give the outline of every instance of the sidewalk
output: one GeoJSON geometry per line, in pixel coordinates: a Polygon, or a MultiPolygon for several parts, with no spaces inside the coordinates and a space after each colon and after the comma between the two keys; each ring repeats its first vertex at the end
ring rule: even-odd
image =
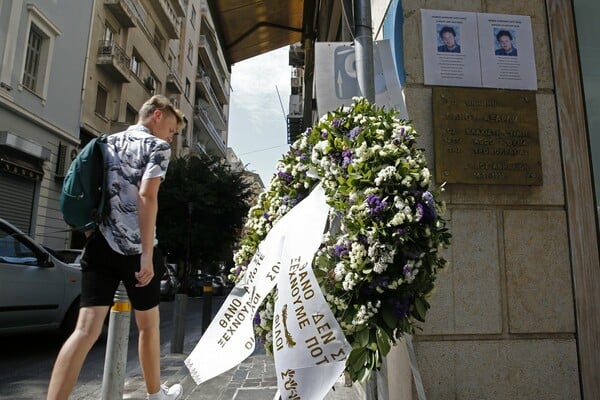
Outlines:
{"type": "MultiPolygon", "coordinates": [[[[161,373],[162,381],[168,385],[175,383],[182,383],[184,390],[183,399],[190,400],[273,400],[277,390],[277,384],[274,364],[272,357],[266,354],[264,349],[259,343],[253,354],[238,366],[200,385],[196,385],[189,373],[184,361],[197,343],[197,340],[186,340],[183,354],[176,354],[163,351],[163,355],[161,359],[161,373]]],[[[327,400],[357,400],[364,399],[364,393],[360,385],[355,384],[347,388],[341,378],[325,398],[327,400]]],[[[138,367],[133,373],[127,373],[123,399],[145,399],[146,393],[144,382],[138,367]]]]}

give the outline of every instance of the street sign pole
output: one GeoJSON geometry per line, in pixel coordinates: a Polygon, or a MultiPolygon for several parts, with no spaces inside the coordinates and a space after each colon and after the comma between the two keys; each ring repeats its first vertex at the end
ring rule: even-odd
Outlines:
{"type": "Polygon", "coordinates": [[[354,0],[355,44],[355,58],[357,77],[359,88],[363,96],[371,103],[375,103],[374,72],[373,39],[372,27],[371,8],[370,0],[354,0]]]}

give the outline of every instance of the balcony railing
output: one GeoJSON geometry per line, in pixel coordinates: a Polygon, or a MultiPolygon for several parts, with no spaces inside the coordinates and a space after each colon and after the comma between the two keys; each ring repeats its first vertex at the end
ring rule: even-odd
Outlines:
{"type": "Polygon", "coordinates": [[[102,68],[116,80],[122,82],[130,82],[129,75],[129,71],[130,59],[124,51],[117,44],[112,41],[100,40],[97,55],[97,65],[102,68]]]}
{"type": "Polygon", "coordinates": [[[134,9],[135,9],[132,5],[130,0],[104,0],[104,4],[106,8],[110,10],[115,18],[122,26],[127,28],[135,26],[134,9]]]}
{"type": "Polygon", "coordinates": [[[198,72],[196,80],[201,90],[205,95],[211,107],[212,112],[210,114],[211,118],[220,129],[225,129],[227,125],[227,119],[223,111],[222,105],[213,90],[210,81],[211,83],[210,77],[209,77],[198,72]]]}
{"type": "Polygon", "coordinates": [[[194,108],[194,119],[198,121],[199,125],[205,129],[217,149],[224,155],[226,154],[226,144],[217,130],[214,126],[206,110],[202,106],[196,105],[194,108]]]}
{"type": "Polygon", "coordinates": [[[173,93],[179,94],[183,94],[183,89],[181,79],[179,75],[175,70],[171,69],[170,69],[167,75],[166,81],[166,85],[167,89],[168,90],[173,93]]]}
{"type": "Polygon", "coordinates": [[[214,51],[206,35],[200,35],[198,45],[199,43],[199,53],[205,66],[209,66],[214,72],[212,75],[216,84],[216,91],[221,103],[227,104],[229,100],[230,85],[228,79],[220,72],[223,71],[222,64],[214,53],[214,51]]]}
{"type": "Polygon", "coordinates": [[[180,35],[180,17],[181,13],[179,11],[183,8],[179,2],[179,7],[173,7],[172,1],[180,1],[178,0],[154,0],[149,2],[150,5],[154,7],[162,25],[164,26],[169,39],[179,39],[180,35]]]}

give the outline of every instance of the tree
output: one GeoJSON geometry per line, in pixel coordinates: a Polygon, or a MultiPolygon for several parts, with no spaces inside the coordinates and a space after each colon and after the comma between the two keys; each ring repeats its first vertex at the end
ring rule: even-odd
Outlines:
{"type": "Polygon", "coordinates": [[[194,156],[176,158],[170,162],[168,172],[159,192],[159,211],[157,219],[157,233],[161,248],[173,259],[187,261],[189,249],[189,259],[192,269],[200,267],[206,272],[213,272],[220,263],[231,264],[233,249],[239,238],[249,208],[248,201],[252,193],[249,183],[244,179],[243,171],[233,171],[225,161],[205,156],[194,156]]]}

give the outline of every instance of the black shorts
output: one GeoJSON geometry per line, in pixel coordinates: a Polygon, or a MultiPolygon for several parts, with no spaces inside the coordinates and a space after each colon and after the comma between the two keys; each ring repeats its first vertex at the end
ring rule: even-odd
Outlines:
{"type": "Polygon", "coordinates": [[[81,259],[82,277],[82,289],[80,307],[99,306],[112,306],[115,293],[120,281],[124,283],[130,301],[134,309],[142,311],[151,309],[160,303],[160,280],[165,271],[164,261],[160,250],[155,246],[153,254],[154,276],[150,283],[143,287],[136,287],[137,281],[134,274],[140,270],[140,261],[141,255],[123,255],[113,250],[100,232],[96,230],[87,242],[81,259]]]}

